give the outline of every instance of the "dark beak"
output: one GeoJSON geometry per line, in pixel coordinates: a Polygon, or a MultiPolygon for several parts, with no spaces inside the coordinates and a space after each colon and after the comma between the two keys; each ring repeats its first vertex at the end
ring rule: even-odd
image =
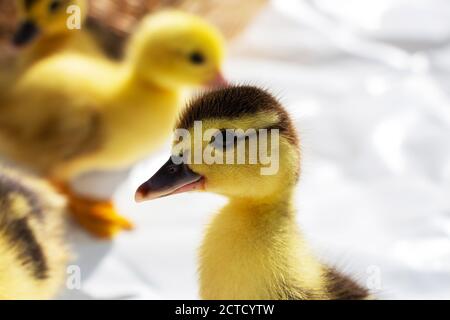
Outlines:
{"type": "Polygon", "coordinates": [[[140,202],[159,198],[175,194],[197,190],[204,190],[204,178],[200,175],[194,172],[185,164],[175,164],[171,157],[149,180],[141,185],[136,192],[135,197],[136,202],[140,202]]]}
{"type": "Polygon", "coordinates": [[[25,45],[31,42],[39,33],[39,29],[35,23],[31,21],[28,20],[21,23],[12,40],[13,45],[14,45],[18,47],[25,45]]]}

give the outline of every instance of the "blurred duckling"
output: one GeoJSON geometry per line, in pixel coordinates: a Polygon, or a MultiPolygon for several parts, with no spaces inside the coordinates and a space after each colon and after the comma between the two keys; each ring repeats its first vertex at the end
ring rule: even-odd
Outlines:
{"type": "Polygon", "coordinates": [[[50,55],[64,51],[71,51],[84,53],[97,56],[102,54],[102,52],[89,33],[82,28],[87,16],[88,5],[87,0],[18,0],[20,24],[12,40],[14,45],[18,47],[22,47],[28,45],[19,56],[19,64],[20,68],[25,68],[33,63],[50,55]]]}
{"type": "Polygon", "coordinates": [[[200,296],[205,299],[363,299],[368,297],[368,291],[334,269],[321,263],[311,252],[297,227],[293,196],[300,173],[299,163],[301,154],[297,135],[294,126],[287,113],[275,98],[265,91],[249,86],[237,86],[209,93],[192,102],[181,116],[176,128],[188,129],[192,138],[195,121],[201,121],[203,141],[195,142],[202,145],[204,154],[212,155],[216,161],[211,164],[188,164],[195,152],[193,140],[183,137],[174,144],[173,155],[165,165],[150,179],[140,186],[136,194],[137,202],[193,190],[202,190],[223,195],[229,199],[228,204],[216,215],[208,229],[200,251],[200,296]],[[251,164],[250,159],[257,160],[261,155],[261,150],[267,147],[273,156],[278,150],[279,157],[272,160],[273,172],[262,173],[261,169],[268,169],[270,165],[262,165],[260,160],[251,164]],[[225,159],[238,159],[234,152],[240,148],[244,153],[245,164],[226,164],[225,159]],[[262,129],[266,129],[267,144],[262,143],[262,129]],[[241,135],[225,129],[241,129],[241,135]],[[254,145],[254,153],[248,152],[254,145]]]}
{"type": "Polygon", "coordinates": [[[163,144],[170,135],[179,108],[184,102],[185,88],[203,85],[214,85],[224,83],[220,71],[224,53],[224,44],[221,35],[210,25],[196,16],[173,11],[167,11],[150,16],[144,20],[129,44],[128,56],[120,66],[104,59],[68,54],[58,55],[41,61],[28,70],[11,91],[3,108],[0,107],[0,151],[11,158],[46,175],[71,198],[70,206],[77,220],[94,235],[104,238],[112,238],[119,230],[128,230],[133,227],[130,222],[116,213],[111,201],[81,197],[72,192],[68,183],[81,174],[95,170],[104,170],[124,168],[143,158],[163,144]]]}
{"type": "Polygon", "coordinates": [[[85,54],[96,56],[102,56],[103,52],[90,35],[82,27],[86,19],[88,6],[87,0],[18,0],[19,21],[19,25],[12,39],[13,45],[21,50],[16,59],[10,63],[5,65],[1,65],[0,72],[0,102],[4,99],[2,92],[8,91],[24,71],[34,63],[51,55],[63,52],[79,52],[85,54]]]}
{"type": "Polygon", "coordinates": [[[46,299],[53,298],[61,288],[64,282],[68,257],[68,250],[64,244],[62,230],[64,230],[62,221],[65,210],[65,201],[59,196],[45,183],[39,180],[5,168],[0,168],[0,299],[46,299]]]}

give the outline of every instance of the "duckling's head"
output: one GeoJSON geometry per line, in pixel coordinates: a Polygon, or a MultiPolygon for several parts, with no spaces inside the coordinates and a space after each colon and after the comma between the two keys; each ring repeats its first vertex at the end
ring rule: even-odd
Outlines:
{"type": "Polygon", "coordinates": [[[211,25],[199,17],[178,11],[165,11],[146,17],[136,31],[129,44],[129,59],[140,77],[147,80],[165,87],[172,87],[222,84],[221,67],[224,55],[224,40],[219,32],[211,25]]]}
{"type": "Polygon", "coordinates": [[[22,46],[32,42],[40,36],[56,36],[63,35],[80,28],[87,16],[87,0],[18,0],[19,14],[19,26],[13,38],[13,43],[17,46],[22,46]]]}
{"type": "Polygon", "coordinates": [[[158,172],[138,189],[136,196],[137,201],[156,198],[182,192],[201,189],[234,198],[261,199],[285,196],[296,184],[300,170],[300,156],[299,141],[294,127],[287,113],[276,99],[266,91],[250,86],[235,86],[210,92],[195,100],[185,109],[178,122],[171,158],[158,172]]]}

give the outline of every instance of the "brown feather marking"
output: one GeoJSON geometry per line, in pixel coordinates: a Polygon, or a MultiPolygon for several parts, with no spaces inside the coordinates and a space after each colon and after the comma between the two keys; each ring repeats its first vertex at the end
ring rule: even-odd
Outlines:
{"type": "Polygon", "coordinates": [[[33,268],[34,276],[40,280],[44,280],[48,278],[48,265],[42,249],[29,225],[28,218],[24,218],[20,219],[16,219],[9,222],[6,233],[9,238],[11,243],[19,248],[20,248],[19,258],[24,266],[29,265],[33,268]]]}
{"type": "Polygon", "coordinates": [[[265,90],[251,86],[232,86],[209,92],[191,102],[188,106],[182,113],[177,124],[176,128],[189,128],[193,126],[194,122],[209,119],[236,119],[245,116],[254,115],[258,113],[276,113],[280,119],[277,125],[281,133],[293,143],[298,143],[298,137],[291,120],[287,112],[275,98],[265,90]]]}
{"type": "Polygon", "coordinates": [[[42,248],[35,236],[29,222],[33,217],[38,217],[38,223],[44,223],[42,209],[37,197],[33,192],[22,185],[17,181],[6,176],[0,175],[0,232],[5,235],[13,247],[18,248],[18,260],[26,267],[31,266],[33,274],[36,279],[43,280],[47,279],[49,270],[48,264],[42,248]],[[27,210],[27,212],[22,212],[18,215],[14,210],[13,202],[13,196],[22,196],[26,201],[29,207],[20,209],[27,210]]]}
{"type": "Polygon", "coordinates": [[[16,180],[9,177],[3,174],[0,174],[0,201],[6,201],[3,199],[8,199],[10,194],[18,194],[23,196],[26,200],[30,208],[30,214],[32,214],[40,219],[43,219],[43,214],[41,204],[39,200],[38,196],[25,186],[21,184],[16,180]]]}
{"type": "Polygon", "coordinates": [[[328,284],[328,290],[331,296],[331,299],[342,300],[358,300],[367,298],[370,294],[368,290],[361,286],[351,279],[345,275],[339,272],[333,268],[329,268],[326,275],[327,280],[328,284]]]}

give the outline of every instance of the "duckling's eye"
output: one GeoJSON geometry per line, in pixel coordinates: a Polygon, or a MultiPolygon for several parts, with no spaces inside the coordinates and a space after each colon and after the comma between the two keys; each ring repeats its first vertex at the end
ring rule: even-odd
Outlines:
{"type": "Polygon", "coordinates": [[[201,53],[197,51],[195,51],[189,55],[189,59],[192,64],[199,65],[203,64],[206,60],[205,56],[201,53]]]}
{"type": "Polygon", "coordinates": [[[181,151],[177,153],[172,155],[171,158],[173,163],[176,164],[176,165],[185,163],[184,154],[184,153],[181,149],[181,151]]]}
{"type": "Polygon", "coordinates": [[[52,14],[53,13],[57,11],[61,8],[62,2],[59,0],[56,0],[52,1],[49,5],[49,10],[52,14]]]}
{"type": "Polygon", "coordinates": [[[237,138],[233,131],[223,129],[219,131],[211,138],[210,144],[215,148],[223,151],[228,150],[234,146],[237,141],[237,138]]]}

